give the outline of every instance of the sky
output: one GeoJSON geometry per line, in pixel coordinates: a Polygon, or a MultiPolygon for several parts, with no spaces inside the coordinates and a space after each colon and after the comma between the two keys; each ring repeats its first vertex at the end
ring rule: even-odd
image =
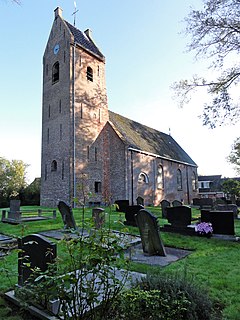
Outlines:
{"type": "MultiPolygon", "coordinates": [[[[93,33],[93,38],[106,58],[106,75],[109,109],[131,119],[171,135],[198,165],[198,175],[211,175],[220,174],[224,177],[235,177],[236,175],[232,165],[227,162],[226,158],[230,153],[233,142],[239,135],[239,124],[211,129],[204,127],[199,116],[206,98],[204,93],[197,93],[188,105],[180,109],[173,98],[174,92],[170,87],[177,80],[190,78],[194,74],[202,75],[206,71],[207,61],[195,61],[194,55],[186,52],[187,44],[190,39],[182,34],[185,25],[184,19],[188,14],[191,7],[197,9],[202,7],[202,0],[146,0],[77,0],[76,27],[83,31],[89,28],[93,33]]],[[[29,183],[41,175],[41,117],[42,95],[42,58],[54,18],[54,9],[59,6],[63,11],[63,18],[73,24],[74,1],[70,0],[22,0],[20,6],[9,0],[0,0],[0,25],[1,35],[0,50],[1,54],[0,67],[0,156],[10,160],[14,159],[22,160],[29,165],[27,169],[27,179],[29,183]]]]}

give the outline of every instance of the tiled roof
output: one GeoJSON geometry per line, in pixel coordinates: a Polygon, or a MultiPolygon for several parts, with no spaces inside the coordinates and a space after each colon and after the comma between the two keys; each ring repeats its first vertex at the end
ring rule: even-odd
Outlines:
{"type": "Polygon", "coordinates": [[[69,23],[70,22],[65,21],[65,22],[73,35],[76,43],[78,44],[89,51],[103,59],[104,57],[104,56],[97,47],[91,39],[84,33],[69,23]]]}
{"type": "Polygon", "coordinates": [[[191,165],[196,166],[196,164],[190,157],[179,145],[171,136],[151,128],[129,119],[122,116],[113,112],[109,111],[109,119],[113,126],[119,133],[123,141],[130,147],[140,150],[144,152],[155,154],[162,157],[180,162],[187,163],[191,165]]]}

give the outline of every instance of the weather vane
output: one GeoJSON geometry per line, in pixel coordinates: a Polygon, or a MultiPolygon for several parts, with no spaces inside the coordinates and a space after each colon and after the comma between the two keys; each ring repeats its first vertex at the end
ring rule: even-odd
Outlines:
{"type": "Polygon", "coordinates": [[[74,11],[72,15],[74,16],[74,27],[76,23],[76,13],[80,10],[77,10],[77,5],[75,0],[74,2],[74,11]]]}

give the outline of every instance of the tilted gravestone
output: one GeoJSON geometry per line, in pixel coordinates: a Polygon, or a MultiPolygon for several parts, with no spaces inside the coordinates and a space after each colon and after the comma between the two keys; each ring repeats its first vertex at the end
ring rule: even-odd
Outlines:
{"type": "Polygon", "coordinates": [[[37,268],[44,272],[47,270],[49,263],[53,263],[55,261],[57,254],[57,247],[55,243],[53,243],[42,236],[36,234],[32,234],[24,237],[18,240],[18,246],[19,250],[18,257],[18,285],[23,286],[24,284],[29,278],[33,273],[35,268],[37,268]]]}
{"type": "Polygon", "coordinates": [[[129,205],[129,200],[116,200],[115,203],[117,205],[116,210],[118,212],[126,212],[126,209],[129,205]]]}
{"type": "Polygon", "coordinates": [[[191,212],[191,208],[183,205],[184,206],[180,206],[170,207],[166,208],[167,212],[167,219],[169,223],[171,223],[172,226],[181,227],[186,227],[191,224],[191,219],[192,215],[191,212]]]}
{"type": "Polygon", "coordinates": [[[105,219],[105,214],[104,209],[100,208],[93,208],[92,211],[92,216],[95,228],[98,229],[99,229],[104,225],[105,219]]]}
{"type": "Polygon", "coordinates": [[[209,222],[212,224],[213,232],[214,234],[233,235],[235,234],[234,225],[234,215],[232,211],[217,211],[201,210],[201,222],[209,222]]]}
{"type": "Polygon", "coordinates": [[[141,205],[132,205],[134,206],[129,206],[126,208],[125,215],[126,221],[124,221],[124,224],[130,226],[137,226],[135,218],[135,216],[139,211],[140,210],[145,208],[141,205]]]}
{"type": "Polygon", "coordinates": [[[166,252],[160,236],[158,223],[157,218],[148,211],[144,209],[141,209],[137,214],[135,218],[136,218],[137,225],[139,229],[141,238],[142,246],[144,254],[150,256],[155,255],[162,256],[166,256],[166,252]]]}
{"type": "Polygon", "coordinates": [[[71,206],[67,205],[64,201],[59,201],[58,206],[58,208],[61,214],[64,225],[64,229],[72,229],[76,230],[77,228],[73,214],[71,206]]]}
{"type": "Polygon", "coordinates": [[[174,207],[183,205],[182,204],[182,202],[178,200],[174,200],[172,203],[173,208],[174,207]]]}
{"type": "Polygon", "coordinates": [[[171,206],[171,203],[170,202],[166,200],[162,200],[160,204],[161,204],[162,216],[162,218],[166,218],[167,217],[167,213],[166,208],[171,206]]]}

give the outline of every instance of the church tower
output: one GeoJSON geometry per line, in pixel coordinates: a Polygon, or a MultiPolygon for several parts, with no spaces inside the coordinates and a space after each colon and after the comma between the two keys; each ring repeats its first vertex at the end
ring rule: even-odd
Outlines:
{"type": "Polygon", "coordinates": [[[108,120],[108,112],[105,76],[105,58],[93,40],[90,29],[82,32],[62,18],[62,9],[58,7],[54,10],[55,15],[54,20],[43,58],[43,86],[42,119],[42,148],[41,171],[41,206],[56,206],[60,199],[71,204],[73,198],[78,196],[77,189],[83,174],[87,179],[90,191],[97,193],[101,190],[103,178],[103,165],[100,155],[105,150],[101,150],[102,143],[96,143],[97,138],[108,120]]]}

